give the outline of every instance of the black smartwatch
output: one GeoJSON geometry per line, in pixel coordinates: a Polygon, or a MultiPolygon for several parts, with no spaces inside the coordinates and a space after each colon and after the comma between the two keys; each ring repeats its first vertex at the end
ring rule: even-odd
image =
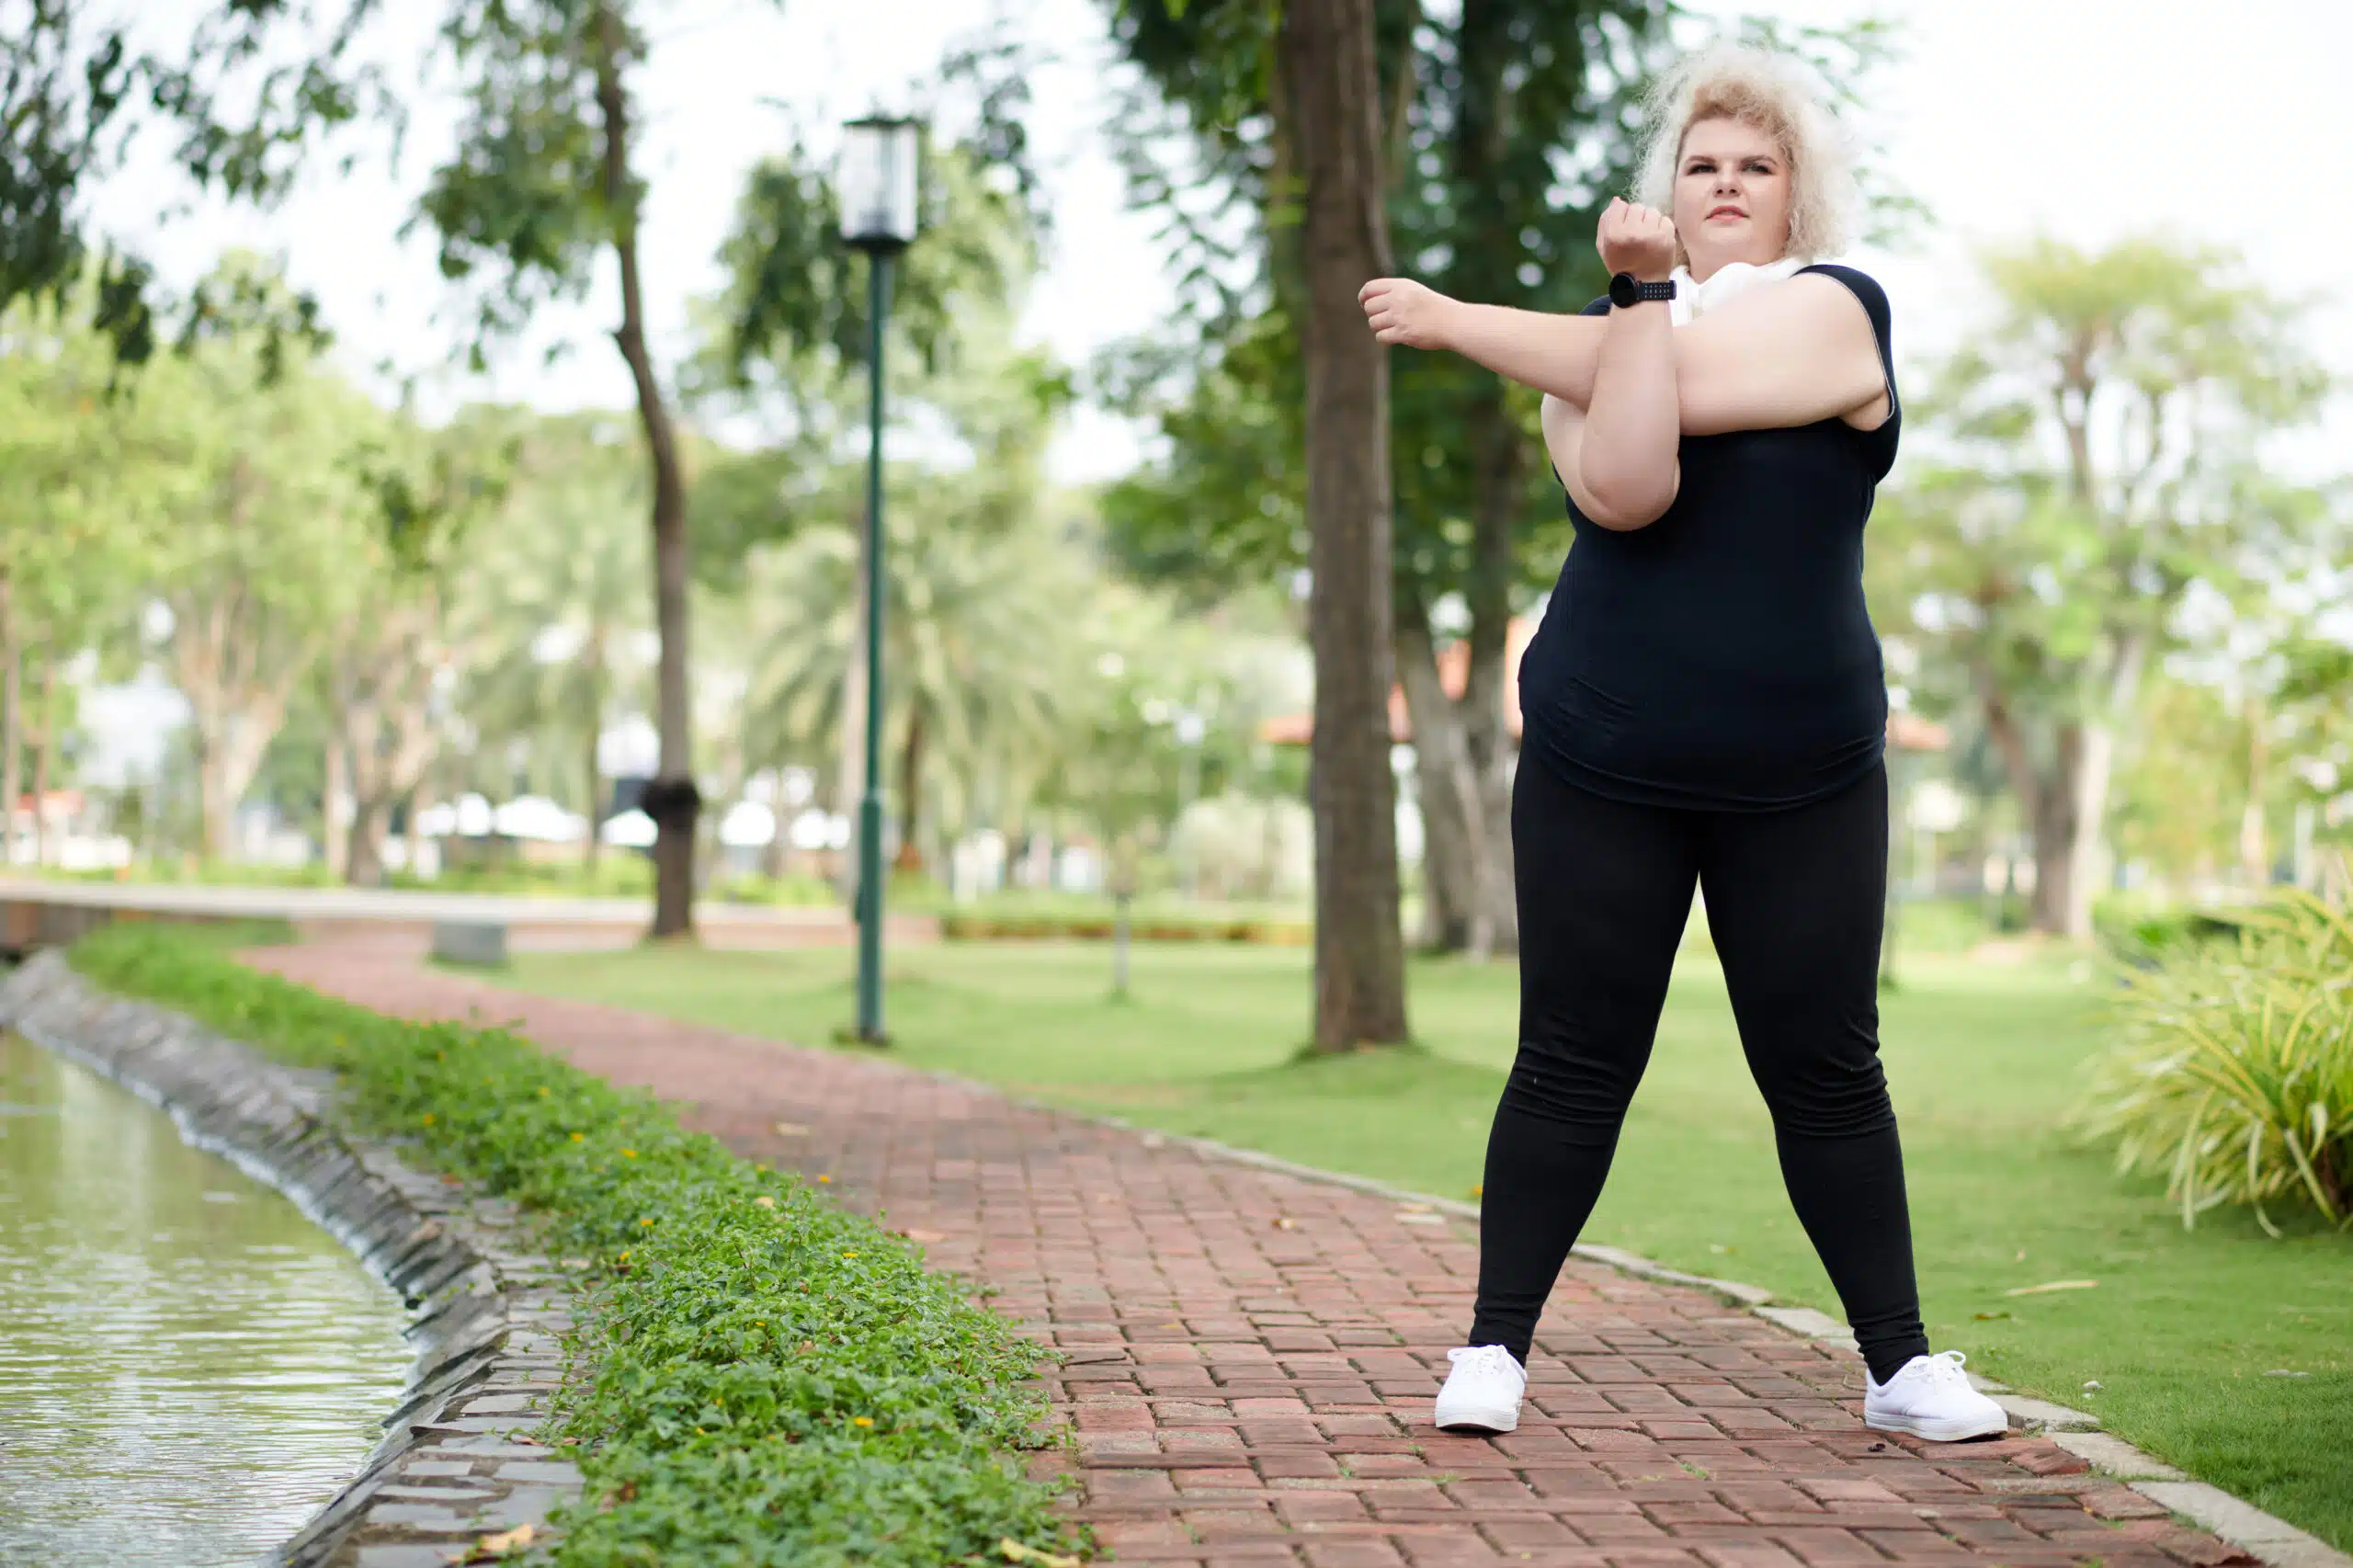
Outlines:
{"type": "Polygon", "coordinates": [[[1657,282],[1640,282],[1630,273],[1620,272],[1612,276],[1608,283],[1608,295],[1614,308],[1626,308],[1643,301],[1671,301],[1677,296],[1677,286],[1672,278],[1657,282]]]}

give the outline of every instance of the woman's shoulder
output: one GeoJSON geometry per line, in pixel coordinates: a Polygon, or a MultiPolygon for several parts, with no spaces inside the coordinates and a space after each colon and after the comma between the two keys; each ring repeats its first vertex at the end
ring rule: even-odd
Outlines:
{"type": "Polygon", "coordinates": [[[1881,285],[1870,275],[1858,268],[1838,263],[1818,262],[1801,267],[1796,275],[1818,274],[1833,278],[1856,296],[1881,335],[1888,331],[1892,316],[1890,301],[1881,285]]]}

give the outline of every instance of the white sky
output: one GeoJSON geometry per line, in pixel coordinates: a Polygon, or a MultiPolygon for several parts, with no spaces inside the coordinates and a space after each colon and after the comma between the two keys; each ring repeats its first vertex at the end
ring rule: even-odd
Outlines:
{"type": "MultiPolygon", "coordinates": [[[[2267,283],[2297,291],[2336,288],[2353,252],[2353,202],[2346,199],[2345,62],[2353,59],[2353,6],[2333,0],[1784,0],[1770,8],[1792,21],[1838,21],[1866,7],[1909,26],[1909,60],[1882,77],[1867,135],[1881,143],[1881,164],[1931,208],[1938,224],[1907,256],[1857,255],[1890,288],[1904,357],[1950,342],[1971,321],[1970,244],[2042,230],[2088,244],[2154,228],[2243,247],[2267,283]]],[[[683,347],[687,300],[716,286],[715,254],[749,163],[782,140],[783,104],[818,134],[873,104],[901,104],[905,84],[983,12],[972,0],[677,0],[652,9],[657,48],[640,85],[650,117],[652,199],[643,234],[650,312],[658,344],[683,347]]],[[[354,369],[388,362],[405,373],[434,372],[456,340],[426,237],[394,237],[453,122],[446,106],[421,114],[397,176],[378,161],[340,184],[323,175],[269,217],[207,211],[158,231],[153,215],[172,199],[168,182],[146,170],[123,176],[100,202],[104,222],[163,253],[167,278],[185,285],[229,242],[285,254],[296,281],[316,292],[354,369]]],[[[1058,237],[1027,326],[1071,361],[1165,319],[1166,281],[1149,217],[1122,211],[1120,184],[1099,136],[1108,106],[1103,0],[1025,0],[1029,29],[1062,59],[1034,81],[1033,133],[1049,165],[1058,237]]],[[[585,305],[548,311],[529,343],[505,355],[485,386],[445,372],[444,396],[485,392],[554,407],[629,403],[627,374],[605,334],[618,315],[608,278],[585,305]],[[575,349],[551,366],[544,350],[569,342],[575,349]]],[[[1135,460],[1136,437],[1102,417],[1082,414],[1056,444],[1055,471],[1072,480],[1117,473],[1135,460]]],[[[2316,318],[2316,344],[2333,368],[2353,380],[2353,312],[2341,298],[2316,318]]],[[[415,40],[439,5],[392,7],[415,40]]],[[[144,15],[162,17],[191,0],[162,0],[144,15]]],[[[1699,0],[1698,9],[1727,14],[1742,7],[1699,0]]],[[[2350,429],[2341,399],[2332,435],[2350,429]]]]}

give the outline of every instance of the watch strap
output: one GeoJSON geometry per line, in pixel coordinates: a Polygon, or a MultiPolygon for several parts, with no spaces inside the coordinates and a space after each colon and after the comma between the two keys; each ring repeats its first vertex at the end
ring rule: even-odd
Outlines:
{"type": "Polygon", "coordinates": [[[1629,273],[1618,273],[1610,278],[1609,297],[1613,304],[1620,307],[1648,301],[1672,301],[1677,295],[1677,284],[1673,278],[1654,282],[1640,281],[1629,273]]]}

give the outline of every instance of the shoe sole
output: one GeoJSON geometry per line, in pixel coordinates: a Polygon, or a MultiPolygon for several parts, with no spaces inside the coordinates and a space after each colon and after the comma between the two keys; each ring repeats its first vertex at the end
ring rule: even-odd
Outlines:
{"type": "Polygon", "coordinates": [[[1506,1412],[1461,1412],[1444,1418],[1438,1418],[1436,1424],[1441,1431],[1502,1435],[1515,1430],[1518,1422],[1518,1413],[1516,1409],[1506,1412]]]}
{"type": "Polygon", "coordinates": [[[1964,1420],[1935,1421],[1897,1415],[1873,1414],[1866,1412],[1865,1424],[1869,1429],[1900,1432],[1938,1442],[1958,1442],[1982,1437],[2001,1436],[2008,1430],[2007,1416],[2003,1415],[1972,1422],[1964,1420]]]}

